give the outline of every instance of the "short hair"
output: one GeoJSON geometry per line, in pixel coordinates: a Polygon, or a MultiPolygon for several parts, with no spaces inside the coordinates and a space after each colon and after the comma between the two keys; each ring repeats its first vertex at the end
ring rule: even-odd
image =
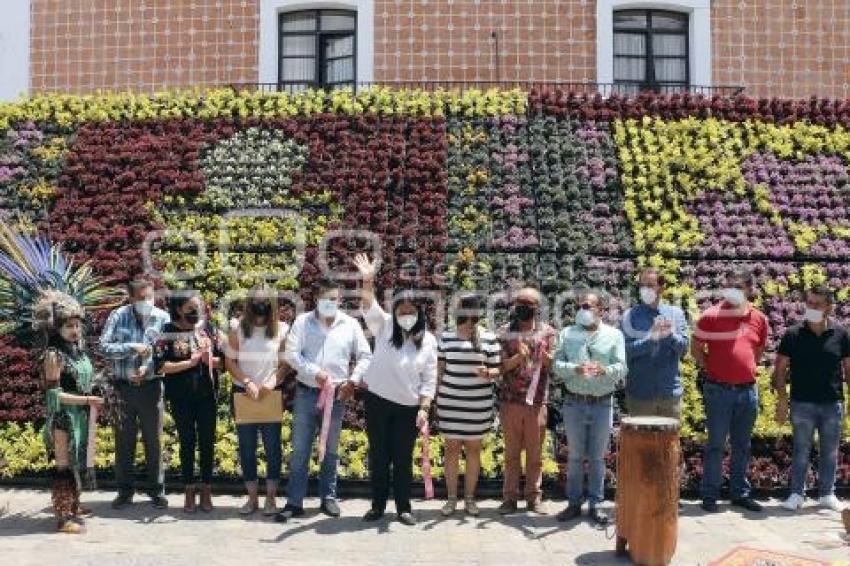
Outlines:
{"type": "Polygon", "coordinates": [[[749,268],[741,266],[737,266],[727,272],[727,279],[730,278],[738,280],[743,282],[751,287],[755,287],[755,277],[753,271],[749,268]]]}
{"type": "Polygon", "coordinates": [[[150,280],[138,278],[140,279],[134,279],[128,282],[127,287],[129,295],[132,296],[138,292],[153,287],[153,283],[150,280]]]}
{"type": "Polygon", "coordinates": [[[587,297],[591,295],[597,298],[598,302],[598,306],[601,308],[605,308],[606,304],[605,294],[591,289],[582,289],[577,295],[577,303],[583,302],[587,297]]]}
{"type": "Polygon", "coordinates": [[[341,287],[339,282],[329,277],[322,277],[317,280],[314,285],[314,289],[317,293],[321,293],[323,291],[340,289],[341,287]]]}
{"type": "Polygon", "coordinates": [[[638,276],[638,280],[642,279],[644,275],[656,275],[658,285],[664,287],[665,281],[663,275],[660,269],[654,266],[647,266],[640,270],[638,276]]]}
{"type": "Polygon", "coordinates": [[[807,292],[821,297],[825,299],[829,305],[834,304],[835,294],[833,290],[827,286],[822,284],[817,284],[808,289],[807,292]]]}

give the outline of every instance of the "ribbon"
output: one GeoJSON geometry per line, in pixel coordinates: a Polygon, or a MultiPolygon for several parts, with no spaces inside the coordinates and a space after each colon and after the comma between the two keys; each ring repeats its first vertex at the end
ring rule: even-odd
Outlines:
{"type": "Polygon", "coordinates": [[[542,350],[543,340],[540,340],[535,343],[533,357],[536,361],[532,375],[531,381],[526,394],[526,405],[533,405],[541,373],[543,361],[542,358],[542,350]]]}
{"type": "Polygon", "coordinates": [[[95,464],[96,445],[95,447],[97,422],[99,410],[98,406],[90,406],[89,409],[86,455],[86,468],[93,469],[95,464]]]}
{"type": "Polygon", "coordinates": [[[327,443],[331,421],[334,401],[335,387],[328,379],[322,387],[319,396],[316,406],[322,413],[322,423],[319,440],[318,454],[319,463],[323,461],[326,453],[327,443]]]}
{"type": "Polygon", "coordinates": [[[425,499],[429,500],[434,498],[434,492],[433,481],[431,473],[430,444],[430,431],[427,419],[420,428],[422,453],[421,457],[422,459],[421,466],[425,492],[425,499]]]}

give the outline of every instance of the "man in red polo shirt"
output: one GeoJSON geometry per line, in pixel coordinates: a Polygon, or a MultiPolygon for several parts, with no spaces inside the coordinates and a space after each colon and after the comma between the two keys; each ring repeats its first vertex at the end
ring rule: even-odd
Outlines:
{"type": "Polygon", "coordinates": [[[753,274],[745,269],[736,269],[727,276],[723,299],[720,303],[706,310],[699,319],[693,338],[691,352],[706,377],[703,390],[708,438],[704,451],[702,490],[702,508],[708,512],[717,512],[722,476],[721,467],[727,436],[731,446],[730,479],[730,492],[732,504],[751,511],[761,511],[761,506],[750,497],[750,486],[746,476],[750,454],[751,435],[758,411],[758,392],[755,380],[756,369],[765,349],[768,333],[766,316],[748,303],[754,287],[753,274]]]}

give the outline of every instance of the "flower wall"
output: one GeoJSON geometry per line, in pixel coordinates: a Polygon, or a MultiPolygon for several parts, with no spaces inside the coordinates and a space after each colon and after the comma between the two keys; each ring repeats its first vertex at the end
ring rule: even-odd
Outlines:
{"type": "MultiPolygon", "coordinates": [[[[310,286],[326,267],[344,269],[354,252],[381,247],[381,289],[413,288],[446,297],[463,288],[498,293],[523,280],[537,281],[550,299],[549,314],[557,323],[569,323],[573,312],[569,291],[582,284],[607,290],[611,299],[606,318],[613,324],[634,299],[634,274],[641,265],[661,266],[668,282],[669,300],[682,304],[692,317],[716,299],[703,291],[720,288],[724,273],[737,261],[753,267],[759,279],[757,302],[771,320],[771,353],[784,330],[800,318],[802,290],[817,282],[827,282],[839,292],[838,319],[850,323],[850,169],[850,106],[847,102],[714,99],[686,96],[611,98],[551,91],[424,92],[371,89],[354,94],[311,92],[295,95],[222,91],[154,95],[46,96],[0,106],[0,213],[22,230],[47,233],[78,261],[90,260],[99,274],[122,281],[142,272],[154,273],[168,287],[198,289],[213,307],[263,280],[311,305],[310,286]]],[[[35,366],[26,346],[4,337],[0,342],[0,419],[7,423],[3,440],[16,463],[0,455],[0,474],[28,469],[24,433],[42,418],[35,366]]],[[[763,396],[753,473],[762,488],[787,482],[787,429],[774,426],[767,365],[760,375],[763,396]]],[[[686,360],[683,435],[687,440],[688,486],[699,480],[704,416],[691,362],[686,360]]],[[[346,418],[353,458],[344,462],[346,475],[363,477],[362,406],[354,401],[346,418]]],[[[217,456],[220,474],[233,474],[233,455],[227,450],[233,422],[224,417],[217,456]]],[[[485,454],[485,475],[499,475],[502,447],[494,435],[485,454]]],[[[850,464],[845,443],[838,481],[850,485],[850,464]]],[[[556,438],[552,454],[563,460],[565,446],[556,438]]],[[[92,317],[95,334],[103,313],[92,317]]],[[[505,308],[497,301],[497,320],[505,308]]],[[[550,458],[547,471],[558,469],[550,458]]]]}

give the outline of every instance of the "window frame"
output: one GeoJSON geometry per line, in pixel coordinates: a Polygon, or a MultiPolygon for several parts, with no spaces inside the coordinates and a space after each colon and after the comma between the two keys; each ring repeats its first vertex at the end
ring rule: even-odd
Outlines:
{"type": "Polygon", "coordinates": [[[357,83],[358,33],[358,10],[339,8],[317,8],[315,9],[301,9],[282,11],[277,14],[277,88],[284,90],[293,90],[292,87],[298,87],[318,89],[333,89],[347,86],[356,87],[357,83]],[[331,37],[352,37],[352,54],[330,58],[330,60],[352,59],[352,80],[329,82],[324,80],[325,74],[325,64],[328,60],[324,55],[323,47],[324,39],[331,37]],[[283,64],[285,59],[314,59],[313,80],[309,81],[301,80],[283,80],[283,64]],[[295,37],[313,36],[315,49],[313,56],[301,55],[295,55],[285,56],[284,51],[284,37],[295,37]],[[306,14],[313,13],[315,20],[315,30],[283,31],[284,18],[296,14],[306,14]],[[352,28],[348,30],[322,30],[322,14],[343,14],[353,18],[352,28]]]}
{"type": "Polygon", "coordinates": [[[634,8],[624,7],[612,11],[613,26],[612,31],[612,80],[615,90],[621,86],[631,87],[635,86],[644,91],[663,92],[680,89],[686,90],[691,87],[691,23],[692,14],[687,12],[668,9],[644,8],[634,8]],[[685,81],[660,81],[656,79],[655,64],[656,59],[679,60],[685,62],[685,81]],[[618,33],[640,35],[644,37],[645,45],[645,55],[639,55],[617,54],[614,40],[618,33]],[[645,61],[645,80],[617,79],[615,73],[617,58],[624,59],[636,59],[645,61]],[[654,55],[653,40],[654,35],[665,36],[677,36],[684,37],[685,50],[683,55],[654,55]],[[640,28],[618,27],[616,23],[616,14],[627,13],[642,13],[646,18],[646,27],[640,28]],[[673,16],[685,22],[683,28],[678,30],[656,29],[653,24],[653,18],[656,14],[673,16]]]}

